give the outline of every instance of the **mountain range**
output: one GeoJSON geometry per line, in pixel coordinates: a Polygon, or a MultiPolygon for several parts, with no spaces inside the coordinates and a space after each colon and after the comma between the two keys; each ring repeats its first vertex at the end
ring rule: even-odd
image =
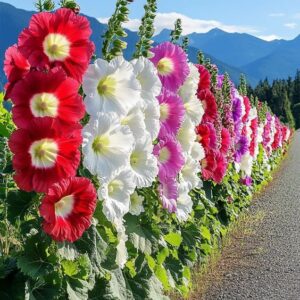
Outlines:
{"type": "MultiPolygon", "coordinates": [[[[189,57],[192,62],[196,62],[197,53],[200,49],[208,59],[209,58],[219,67],[220,73],[228,72],[234,82],[238,82],[241,72],[246,75],[249,83],[254,86],[262,79],[267,78],[271,80],[278,78],[286,78],[289,76],[294,76],[297,69],[300,68],[300,35],[293,40],[288,41],[282,40],[266,41],[248,34],[232,33],[228,33],[216,28],[206,33],[193,33],[188,35],[190,43],[189,50],[189,57]]],[[[6,81],[5,76],[2,70],[5,51],[9,46],[17,42],[19,33],[27,26],[31,17],[34,12],[20,9],[6,3],[0,2],[0,34],[1,38],[0,47],[0,91],[6,81]]],[[[96,18],[88,17],[92,27],[93,33],[91,38],[94,42],[96,46],[97,55],[100,56],[102,41],[102,36],[106,30],[106,25],[99,22],[96,18]]],[[[138,39],[137,33],[126,29],[128,36],[126,40],[128,43],[128,48],[124,51],[124,56],[129,59],[134,51],[135,45],[138,39]]],[[[161,33],[154,37],[155,44],[169,39],[170,30],[165,29],[161,33]]]]}

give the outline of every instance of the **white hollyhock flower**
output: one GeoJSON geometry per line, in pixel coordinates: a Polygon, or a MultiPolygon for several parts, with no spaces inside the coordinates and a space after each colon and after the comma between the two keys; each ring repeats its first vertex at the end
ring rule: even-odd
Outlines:
{"type": "Polygon", "coordinates": [[[144,119],[144,114],[140,107],[138,106],[137,106],[132,109],[129,112],[126,116],[121,118],[121,123],[124,127],[125,126],[127,125],[130,129],[135,139],[139,139],[145,135],[146,127],[144,119]]]}
{"type": "Polygon", "coordinates": [[[198,69],[192,63],[188,63],[190,72],[187,78],[184,83],[179,90],[179,95],[184,99],[188,99],[196,95],[198,88],[198,84],[200,80],[200,75],[198,69]]]}
{"type": "Polygon", "coordinates": [[[88,124],[83,128],[83,143],[82,150],[84,157],[83,164],[92,174],[107,178],[111,176],[113,172],[115,172],[129,164],[129,158],[134,145],[134,138],[128,126],[121,126],[116,115],[114,114],[104,114],[100,113],[96,116],[91,118],[88,124]]]}
{"type": "Polygon", "coordinates": [[[200,186],[201,181],[198,175],[199,172],[200,174],[200,166],[199,162],[193,159],[189,156],[188,156],[186,160],[185,164],[182,169],[180,174],[180,178],[185,185],[189,191],[199,186],[200,186]]]}
{"type": "Polygon", "coordinates": [[[144,197],[137,194],[139,193],[135,192],[131,195],[130,200],[130,211],[129,209],[130,214],[138,216],[139,215],[143,212],[144,212],[143,201],[144,201],[144,197]]]}
{"type": "Polygon", "coordinates": [[[184,107],[186,112],[186,117],[187,117],[195,124],[193,125],[197,125],[201,123],[204,113],[204,109],[202,103],[197,97],[198,96],[193,95],[193,96],[187,99],[186,98],[182,98],[184,103],[184,107]]]}
{"type": "Polygon", "coordinates": [[[84,76],[83,83],[83,90],[86,95],[85,102],[87,112],[93,116],[100,112],[117,112],[115,113],[126,115],[128,111],[138,104],[141,100],[141,86],[134,73],[133,66],[122,57],[120,56],[108,62],[102,59],[97,59],[94,64],[91,64],[84,76]]]}
{"type": "Polygon", "coordinates": [[[143,112],[144,110],[144,119],[146,127],[147,132],[149,133],[152,141],[154,141],[157,137],[159,133],[160,129],[160,108],[157,98],[156,101],[152,103],[147,103],[144,107],[143,112]]]}
{"type": "Polygon", "coordinates": [[[196,139],[196,136],[195,127],[191,120],[187,118],[186,118],[182,124],[179,130],[177,135],[177,139],[181,145],[184,152],[189,153],[191,150],[196,139]]]}
{"type": "Polygon", "coordinates": [[[115,173],[111,178],[107,180],[99,179],[100,183],[100,187],[98,190],[98,195],[100,200],[103,200],[103,212],[106,217],[110,221],[114,223],[123,218],[124,215],[129,212],[130,200],[130,195],[135,191],[135,185],[132,177],[132,173],[129,169],[124,169],[119,173],[115,173]]]}
{"type": "Polygon", "coordinates": [[[247,176],[251,176],[253,163],[253,159],[249,152],[248,152],[242,157],[240,165],[240,170],[244,172],[247,176]]]}
{"type": "Polygon", "coordinates": [[[191,156],[194,160],[199,161],[200,161],[205,158],[205,152],[203,146],[198,142],[194,142],[192,146],[191,152],[191,156]]]}
{"type": "Polygon", "coordinates": [[[161,82],[158,76],[156,67],[154,65],[149,59],[142,57],[138,58],[131,61],[136,77],[140,83],[142,91],[141,94],[144,101],[151,103],[156,100],[154,99],[160,94],[162,86],[161,82]]]}
{"type": "Polygon", "coordinates": [[[190,214],[192,211],[193,203],[191,198],[189,195],[189,190],[183,185],[182,187],[182,184],[179,188],[179,196],[177,200],[177,211],[175,212],[177,217],[180,222],[184,222],[188,219],[190,214]]]}
{"type": "Polygon", "coordinates": [[[146,138],[137,141],[135,147],[132,152],[130,158],[130,167],[132,172],[134,184],[139,188],[151,186],[153,182],[158,174],[158,167],[157,158],[152,154],[153,148],[152,141],[151,143],[150,137],[146,138]]]}
{"type": "Polygon", "coordinates": [[[128,237],[126,233],[125,227],[123,223],[123,219],[118,219],[114,221],[114,224],[116,228],[117,232],[117,237],[119,242],[117,246],[117,253],[115,263],[122,269],[123,269],[128,259],[128,254],[126,244],[127,239],[128,241],[128,237]]]}

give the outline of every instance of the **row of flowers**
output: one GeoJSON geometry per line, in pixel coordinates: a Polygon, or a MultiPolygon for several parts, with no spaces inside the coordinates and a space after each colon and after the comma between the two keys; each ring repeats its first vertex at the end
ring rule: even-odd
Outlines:
{"type": "Polygon", "coordinates": [[[53,13],[40,13],[33,16],[28,27],[19,36],[18,44],[11,47],[6,52],[4,68],[8,81],[5,96],[13,101],[13,119],[17,127],[8,144],[13,154],[14,179],[21,190],[43,193],[39,210],[43,220],[43,228],[54,240],[75,242],[91,224],[98,197],[105,216],[116,228],[119,241],[117,263],[123,267],[126,262],[126,246],[127,236],[123,221],[125,214],[139,215],[144,211],[142,189],[152,187],[157,193],[163,209],[175,214],[180,223],[187,221],[193,209],[192,190],[202,188],[203,180],[221,184],[231,164],[241,175],[241,184],[251,186],[253,165],[257,159],[262,144],[265,165],[272,153],[289,141],[291,130],[269,112],[262,117],[263,104],[259,102],[254,106],[247,96],[241,94],[227,76],[217,75],[216,65],[210,71],[204,66],[191,63],[183,49],[167,41],[151,49],[152,55],[150,59],[142,57],[128,62],[120,56],[108,61],[99,58],[89,65],[95,47],[90,40],[91,32],[89,23],[85,17],[77,15],[69,9],[60,9],[53,13]],[[79,177],[78,167],[89,170],[89,178],[79,177]],[[228,94],[223,92],[228,85],[228,94]]]}

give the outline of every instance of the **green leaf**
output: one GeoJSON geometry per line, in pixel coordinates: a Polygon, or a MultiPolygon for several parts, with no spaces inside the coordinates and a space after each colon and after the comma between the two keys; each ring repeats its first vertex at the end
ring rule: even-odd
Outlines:
{"type": "Polygon", "coordinates": [[[61,263],[61,264],[63,268],[64,272],[66,275],[71,277],[77,275],[79,271],[78,264],[76,261],[64,260],[61,263]]]}
{"type": "Polygon", "coordinates": [[[177,247],[179,247],[182,241],[182,238],[180,234],[178,233],[172,232],[164,236],[165,241],[169,243],[171,245],[177,247]]]}
{"type": "Polygon", "coordinates": [[[7,129],[5,125],[0,123],[0,136],[9,138],[10,134],[9,130],[7,129]]]}
{"type": "Polygon", "coordinates": [[[68,278],[67,281],[67,289],[68,299],[71,300],[84,300],[88,299],[88,292],[90,288],[90,287],[88,282],[84,280],[71,278],[68,278]]]}
{"type": "Polygon", "coordinates": [[[157,278],[158,278],[163,285],[164,289],[168,291],[171,287],[169,281],[168,275],[166,269],[161,265],[157,265],[155,269],[155,274],[157,278]]]}
{"type": "Polygon", "coordinates": [[[200,228],[202,238],[206,239],[206,240],[210,241],[211,237],[211,235],[210,231],[207,227],[202,225],[200,228]]]}

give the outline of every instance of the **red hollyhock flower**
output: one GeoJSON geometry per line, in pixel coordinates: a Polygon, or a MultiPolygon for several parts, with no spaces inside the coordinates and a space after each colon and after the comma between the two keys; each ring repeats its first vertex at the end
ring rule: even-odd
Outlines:
{"type": "Polygon", "coordinates": [[[203,105],[204,110],[205,112],[203,117],[202,122],[214,122],[217,116],[217,106],[215,98],[213,94],[209,89],[204,89],[206,90],[201,90],[198,94],[198,99],[200,99],[203,105]]]}
{"type": "Polygon", "coordinates": [[[24,79],[16,84],[12,93],[12,98],[14,105],[12,112],[13,112],[13,119],[16,125],[20,128],[28,128],[34,119],[39,119],[47,117],[54,119],[58,126],[62,126],[71,125],[79,121],[85,115],[85,110],[82,98],[78,93],[78,90],[80,85],[76,80],[67,77],[64,71],[60,68],[55,68],[48,73],[36,71],[33,71],[26,75],[24,79]]]}
{"type": "Polygon", "coordinates": [[[43,226],[44,231],[48,234],[55,240],[61,242],[66,241],[73,242],[80,238],[86,229],[87,230],[90,226],[92,217],[96,207],[96,191],[90,180],[86,178],[72,177],[59,182],[50,187],[47,193],[43,199],[39,209],[41,215],[44,219],[43,226]]]}
{"type": "Polygon", "coordinates": [[[200,80],[198,86],[198,94],[201,90],[206,89],[210,89],[211,81],[211,76],[208,70],[202,65],[196,65],[198,69],[200,76],[200,80]]]}
{"type": "Polygon", "coordinates": [[[221,133],[221,146],[220,150],[222,154],[227,155],[228,152],[230,148],[231,144],[231,138],[229,130],[227,128],[223,127],[221,133]]]}
{"type": "Polygon", "coordinates": [[[19,51],[17,45],[13,45],[7,49],[5,53],[4,68],[4,72],[8,80],[8,82],[5,87],[6,92],[5,95],[5,99],[7,99],[11,98],[11,93],[15,83],[19,80],[23,78],[30,70],[30,65],[27,59],[23,57],[23,56],[19,51]]]}
{"type": "Polygon", "coordinates": [[[255,149],[257,144],[258,124],[258,118],[256,118],[251,121],[251,129],[252,133],[251,136],[251,140],[249,150],[251,156],[254,157],[255,153],[255,149]]]}
{"type": "Polygon", "coordinates": [[[63,8],[53,13],[44,12],[33,15],[28,28],[27,28],[20,34],[18,42],[20,51],[29,61],[33,67],[45,67],[62,66],[69,76],[80,82],[82,81],[82,76],[86,70],[95,48],[93,43],[89,39],[92,33],[89,22],[86,17],[76,15],[72,10],[63,8]]]}
{"type": "Polygon", "coordinates": [[[196,133],[198,137],[198,141],[201,143],[205,150],[206,151],[210,150],[211,149],[216,149],[217,145],[217,138],[216,131],[212,123],[204,123],[204,124],[200,124],[200,125],[196,127],[196,133]]]}
{"type": "Polygon", "coordinates": [[[37,192],[46,192],[51,185],[61,180],[75,175],[80,162],[80,152],[78,149],[82,141],[81,132],[81,125],[76,125],[72,126],[72,130],[61,130],[55,126],[53,120],[48,118],[33,121],[31,127],[27,129],[17,129],[11,136],[9,142],[9,146],[14,155],[13,158],[13,167],[16,172],[14,178],[19,188],[29,192],[33,190],[37,192]]]}
{"type": "Polygon", "coordinates": [[[205,158],[201,160],[201,173],[204,180],[208,180],[212,179],[213,175],[213,173],[216,168],[215,150],[209,150],[206,154],[205,158]]]}
{"type": "Polygon", "coordinates": [[[216,167],[213,171],[212,174],[212,178],[216,183],[220,184],[226,174],[228,163],[224,155],[220,152],[215,152],[215,157],[216,167]]]}

